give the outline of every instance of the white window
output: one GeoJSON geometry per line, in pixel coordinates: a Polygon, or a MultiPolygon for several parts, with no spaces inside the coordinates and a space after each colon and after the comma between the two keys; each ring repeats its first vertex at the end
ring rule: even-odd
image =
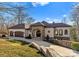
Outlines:
{"type": "Polygon", "coordinates": [[[59,29],[59,35],[63,35],[63,29],[59,29]]]}
{"type": "Polygon", "coordinates": [[[55,35],[58,35],[58,31],[59,30],[55,29],[55,35]]]}

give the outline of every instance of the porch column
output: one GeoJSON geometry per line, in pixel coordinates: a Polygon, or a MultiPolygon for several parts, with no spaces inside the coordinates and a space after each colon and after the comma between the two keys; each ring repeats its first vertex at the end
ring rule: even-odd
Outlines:
{"type": "Polygon", "coordinates": [[[13,33],[13,37],[15,37],[15,30],[13,33]]]}
{"type": "Polygon", "coordinates": [[[23,36],[25,37],[25,35],[26,37],[25,32],[23,36]]]}

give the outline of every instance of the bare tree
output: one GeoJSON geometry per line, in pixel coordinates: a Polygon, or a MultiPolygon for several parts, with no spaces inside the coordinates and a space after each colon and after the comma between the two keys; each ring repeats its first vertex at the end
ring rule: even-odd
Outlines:
{"type": "Polygon", "coordinates": [[[71,19],[74,23],[76,29],[77,39],[79,39],[79,4],[78,4],[74,6],[72,11],[71,14],[71,19]]]}
{"type": "MultiPolygon", "coordinates": [[[[24,22],[26,20],[28,23],[28,20],[26,18],[30,17],[29,16],[27,12],[26,14],[26,10],[29,8],[33,8],[30,6],[22,6],[22,5],[18,3],[17,2],[15,6],[13,6],[9,3],[10,4],[4,3],[0,3],[0,10],[1,12],[5,12],[11,15],[13,15],[14,19],[15,19],[19,21],[16,23],[20,24],[24,22]]],[[[31,18],[33,17],[29,18],[30,20],[34,18],[31,18]]],[[[13,2],[13,4],[14,4],[14,3],[13,2]]],[[[12,20],[13,20],[13,19],[12,18],[12,20]]],[[[16,20],[14,20],[14,21],[15,21],[16,20]]]]}
{"type": "Polygon", "coordinates": [[[0,34],[8,34],[8,28],[6,22],[5,24],[5,20],[1,14],[0,16],[0,34]]]}
{"type": "Polygon", "coordinates": [[[31,24],[36,20],[31,17],[26,17],[25,20],[26,18],[25,23],[27,24],[31,24]]]}
{"type": "Polygon", "coordinates": [[[7,28],[9,27],[8,24],[11,26],[18,24],[24,23],[26,20],[26,23],[30,24],[35,20],[33,18],[28,15],[28,13],[26,13],[27,8],[31,8],[29,7],[21,6],[20,4],[18,5],[13,6],[9,4],[5,3],[0,3],[0,11],[1,17],[0,18],[0,22],[1,26],[0,24],[0,29],[3,33],[4,30],[5,32],[4,28],[8,29],[7,28]],[[6,15],[3,14],[7,13],[6,14],[6,15]],[[8,17],[5,16],[8,15],[8,17]],[[4,17],[3,18],[3,16],[4,16],[4,17]],[[11,17],[10,18],[10,16],[11,16],[11,17]],[[2,30],[3,30],[3,31],[2,31],[2,30]]]}

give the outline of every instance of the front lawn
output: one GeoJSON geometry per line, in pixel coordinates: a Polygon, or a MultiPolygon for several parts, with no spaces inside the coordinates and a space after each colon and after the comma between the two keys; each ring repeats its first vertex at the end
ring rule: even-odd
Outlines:
{"type": "Polygon", "coordinates": [[[20,57],[18,56],[25,57],[38,57],[43,55],[40,53],[38,53],[39,51],[31,47],[30,48],[28,44],[26,44],[22,45],[23,42],[19,41],[14,41],[16,42],[12,41],[4,40],[0,39],[0,56],[5,57],[20,57]]]}

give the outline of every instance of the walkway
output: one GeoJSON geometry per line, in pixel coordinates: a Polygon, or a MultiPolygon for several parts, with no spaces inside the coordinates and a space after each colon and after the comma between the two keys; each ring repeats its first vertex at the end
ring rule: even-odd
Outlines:
{"type": "Polygon", "coordinates": [[[40,46],[48,47],[55,51],[60,55],[63,57],[67,57],[78,56],[79,58],[79,52],[77,51],[75,51],[71,49],[63,47],[49,43],[44,41],[40,41],[29,39],[22,38],[14,37],[10,37],[13,39],[22,40],[30,43],[33,42],[34,42],[40,46]]]}

